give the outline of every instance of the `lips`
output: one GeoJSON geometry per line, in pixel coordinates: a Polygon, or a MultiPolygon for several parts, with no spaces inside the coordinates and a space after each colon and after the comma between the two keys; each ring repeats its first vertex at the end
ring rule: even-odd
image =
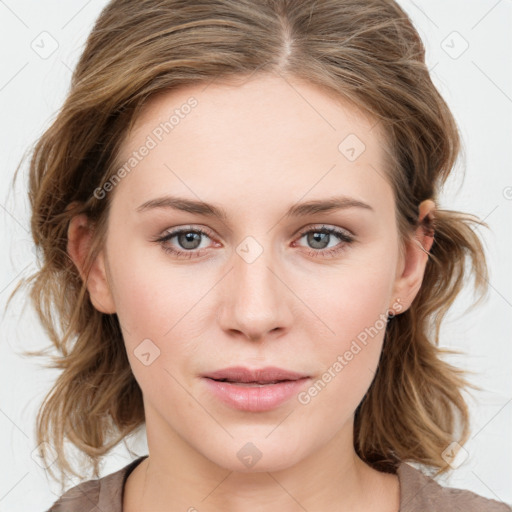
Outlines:
{"type": "Polygon", "coordinates": [[[212,380],[245,384],[258,384],[263,385],[274,384],[286,381],[294,381],[308,377],[308,375],[295,372],[276,367],[267,367],[253,370],[243,367],[230,367],[208,373],[203,376],[212,380]]]}
{"type": "Polygon", "coordinates": [[[287,403],[303,389],[311,379],[308,375],[295,372],[275,367],[269,367],[251,370],[243,367],[229,367],[202,375],[204,384],[211,395],[228,406],[246,412],[262,412],[269,411],[287,403]]]}

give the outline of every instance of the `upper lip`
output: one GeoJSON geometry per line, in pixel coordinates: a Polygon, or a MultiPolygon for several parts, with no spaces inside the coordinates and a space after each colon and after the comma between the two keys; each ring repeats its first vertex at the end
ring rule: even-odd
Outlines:
{"type": "Polygon", "coordinates": [[[208,373],[202,376],[205,377],[216,380],[226,380],[234,382],[248,383],[252,382],[265,383],[288,380],[297,380],[308,377],[307,375],[291,371],[276,367],[268,367],[256,369],[251,369],[239,366],[237,367],[229,367],[208,373]]]}

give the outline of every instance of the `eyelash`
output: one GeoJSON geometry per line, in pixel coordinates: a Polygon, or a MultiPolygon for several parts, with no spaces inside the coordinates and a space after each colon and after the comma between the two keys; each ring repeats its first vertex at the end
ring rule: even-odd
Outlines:
{"type": "MultiPolygon", "coordinates": [[[[345,245],[349,245],[354,242],[354,237],[344,231],[334,228],[322,225],[322,228],[314,227],[301,231],[299,235],[299,239],[310,233],[321,233],[338,236],[342,243],[332,248],[319,250],[310,249],[306,249],[306,253],[310,256],[315,257],[332,257],[346,249],[345,245]]],[[[155,239],[153,241],[160,244],[165,252],[172,254],[179,258],[189,259],[201,256],[206,249],[192,250],[186,251],[178,250],[164,243],[181,234],[188,233],[200,234],[212,239],[208,232],[199,228],[180,228],[155,239]]]]}

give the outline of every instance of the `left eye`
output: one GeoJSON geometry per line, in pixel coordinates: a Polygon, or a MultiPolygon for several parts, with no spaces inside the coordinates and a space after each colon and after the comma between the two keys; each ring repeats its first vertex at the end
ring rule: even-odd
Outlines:
{"type": "Polygon", "coordinates": [[[332,234],[342,239],[342,233],[336,231],[332,229],[324,229],[320,230],[310,230],[302,234],[301,238],[306,237],[308,244],[313,244],[313,248],[319,249],[323,249],[327,248],[328,244],[332,239],[332,234]]]}
{"type": "Polygon", "coordinates": [[[299,240],[306,236],[307,244],[312,244],[314,249],[313,251],[306,247],[306,253],[314,257],[328,257],[336,255],[345,249],[347,245],[349,245],[354,242],[354,237],[346,232],[332,227],[323,226],[318,228],[309,228],[308,230],[301,232],[299,240]],[[333,235],[342,242],[337,244],[330,248],[328,246],[332,239],[333,235]]]}

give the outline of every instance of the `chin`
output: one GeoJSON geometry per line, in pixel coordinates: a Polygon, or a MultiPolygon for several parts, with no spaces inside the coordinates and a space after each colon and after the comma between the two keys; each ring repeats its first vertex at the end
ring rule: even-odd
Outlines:
{"type": "Polygon", "coordinates": [[[231,441],[228,446],[218,444],[221,452],[206,454],[214,463],[228,470],[240,473],[274,472],[286,469],[294,465],[300,461],[301,457],[301,451],[297,445],[289,440],[277,437],[271,441],[264,438],[255,438],[253,435],[251,438],[247,437],[242,441],[238,438],[231,441]]]}

